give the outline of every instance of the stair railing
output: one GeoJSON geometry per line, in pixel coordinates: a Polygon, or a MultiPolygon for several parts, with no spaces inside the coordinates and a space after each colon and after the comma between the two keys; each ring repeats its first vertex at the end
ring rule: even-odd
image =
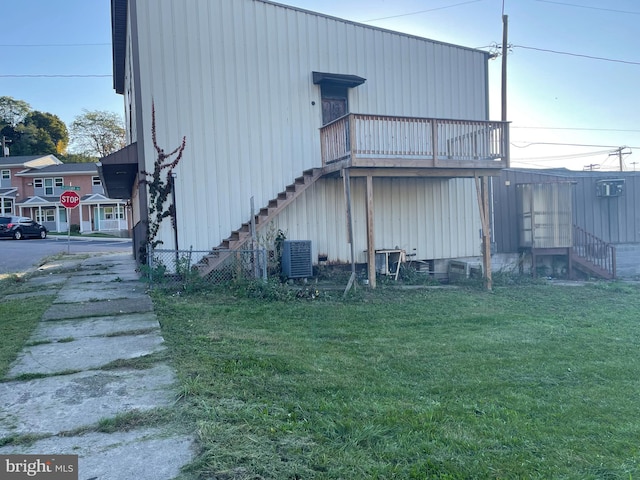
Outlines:
{"type": "Polygon", "coordinates": [[[615,246],[599,238],[576,225],[573,225],[573,253],[610,274],[612,279],[616,277],[616,259],[615,246]]]}

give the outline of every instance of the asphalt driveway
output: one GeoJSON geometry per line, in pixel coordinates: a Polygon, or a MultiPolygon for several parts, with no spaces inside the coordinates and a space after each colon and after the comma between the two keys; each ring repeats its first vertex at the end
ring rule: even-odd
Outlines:
{"type": "Polygon", "coordinates": [[[18,241],[5,238],[0,239],[0,276],[12,273],[22,273],[40,264],[44,258],[63,253],[97,253],[101,252],[116,253],[127,253],[132,252],[132,244],[130,239],[108,239],[84,237],[71,237],[69,242],[66,237],[49,236],[46,240],[33,239],[18,241]]]}

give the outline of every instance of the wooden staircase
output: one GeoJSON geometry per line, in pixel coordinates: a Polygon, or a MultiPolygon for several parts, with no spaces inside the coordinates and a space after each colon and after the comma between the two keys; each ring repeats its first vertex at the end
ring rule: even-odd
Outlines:
{"type": "Polygon", "coordinates": [[[578,226],[573,225],[573,245],[570,251],[570,265],[586,274],[609,280],[616,278],[616,255],[615,246],[604,241],[596,237],[578,226]]]}
{"type": "Polygon", "coordinates": [[[589,276],[604,279],[611,280],[616,278],[616,253],[615,246],[604,241],[575,225],[573,226],[572,246],[568,247],[548,248],[531,248],[533,271],[534,277],[538,256],[551,256],[558,255],[567,259],[568,267],[568,278],[575,278],[574,270],[578,270],[589,276]]]}
{"type": "MultiPolygon", "coordinates": [[[[296,178],[294,182],[288,186],[255,215],[255,227],[258,232],[266,226],[269,222],[298,197],[310,186],[314,184],[324,173],[322,168],[315,168],[304,171],[302,176],[296,178]]],[[[219,246],[212,249],[211,253],[205,256],[194,266],[201,276],[207,276],[213,271],[223,266],[226,260],[239,250],[251,240],[251,221],[242,224],[239,229],[232,232],[230,236],[222,241],[219,246]]]]}

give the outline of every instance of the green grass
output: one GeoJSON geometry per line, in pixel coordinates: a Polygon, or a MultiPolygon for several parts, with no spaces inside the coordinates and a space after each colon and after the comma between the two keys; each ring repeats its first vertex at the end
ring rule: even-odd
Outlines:
{"type": "Polygon", "coordinates": [[[273,302],[210,293],[168,298],[155,293],[156,309],[180,379],[180,398],[198,435],[201,453],[188,472],[200,478],[263,479],[621,479],[640,478],[640,322],[640,288],[622,284],[606,284],[576,288],[535,285],[498,288],[492,294],[471,289],[403,291],[382,288],[374,293],[360,293],[349,301],[309,299],[273,302]]]}
{"type": "Polygon", "coordinates": [[[0,378],[6,375],[11,363],[26,344],[31,334],[36,327],[46,309],[50,306],[55,296],[50,296],[35,297],[27,299],[13,300],[0,299],[0,378]]]}

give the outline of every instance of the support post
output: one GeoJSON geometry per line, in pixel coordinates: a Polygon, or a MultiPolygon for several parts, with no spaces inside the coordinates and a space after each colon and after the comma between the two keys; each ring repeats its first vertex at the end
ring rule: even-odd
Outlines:
{"type": "Polygon", "coordinates": [[[370,175],[366,177],[366,206],[367,228],[367,252],[368,274],[369,284],[371,288],[376,288],[375,250],[374,227],[374,213],[373,190],[373,179],[370,175]]]}
{"type": "Polygon", "coordinates": [[[346,208],[347,224],[347,231],[348,243],[350,244],[351,266],[351,274],[350,279],[344,291],[345,296],[351,288],[351,287],[355,285],[356,274],[355,257],[355,252],[353,228],[351,195],[350,184],[351,183],[349,169],[343,169],[342,171],[344,187],[346,208]]]}
{"type": "Polygon", "coordinates": [[[482,227],[482,245],[483,267],[484,284],[487,291],[492,291],[491,251],[491,233],[489,217],[488,184],[488,177],[484,176],[480,179],[477,175],[475,178],[479,209],[482,227]]]}

